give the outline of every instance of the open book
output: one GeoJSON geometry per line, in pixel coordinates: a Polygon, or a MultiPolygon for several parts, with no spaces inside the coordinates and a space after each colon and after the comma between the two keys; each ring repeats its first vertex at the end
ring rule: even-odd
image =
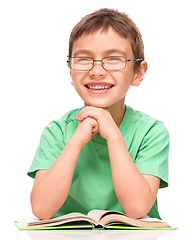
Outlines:
{"type": "Polygon", "coordinates": [[[152,229],[156,228],[161,229],[171,229],[171,227],[165,222],[158,219],[152,218],[146,216],[141,219],[135,219],[128,216],[122,213],[114,211],[92,210],[86,215],[79,213],[72,213],[58,217],[53,219],[45,220],[39,220],[35,218],[30,218],[32,219],[27,218],[23,219],[20,223],[15,222],[16,226],[21,230],[27,230],[50,229],[54,229],[83,228],[90,228],[94,229],[96,228],[125,229],[152,229]]]}

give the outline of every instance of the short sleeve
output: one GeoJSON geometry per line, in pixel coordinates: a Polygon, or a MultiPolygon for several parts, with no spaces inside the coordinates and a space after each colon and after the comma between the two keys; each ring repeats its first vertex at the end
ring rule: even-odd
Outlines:
{"type": "Polygon", "coordinates": [[[41,136],[40,142],[36,152],[32,163],[27,173],[29,177],[35,178],[36,171],[39,170],[48,170],[54,162],[57,159],[64,147],[64,135],[61,128],[60,127],[57,123],[58,122],[50,122],[44,130],[41,136]]]}
{"type": "Polygon", "coordinates": [[[135,161],[135,163],[137,167],[141,174],[143,174],[152,175],[160,178],[161,179],[160,184],[160,188],[164,188],[168,186],[168,165],[169,143],[169,136],[168,132],[166,128],[162,122],[156,122],[148,131],[144,137],[142,141],[137,155],[135,161]]]}

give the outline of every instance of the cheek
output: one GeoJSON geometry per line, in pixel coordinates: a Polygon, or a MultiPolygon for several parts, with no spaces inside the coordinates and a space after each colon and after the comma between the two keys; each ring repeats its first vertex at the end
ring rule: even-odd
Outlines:
{"type": "Polygon", "coordinates": [[[119,72],[115,72],[111,74],[113,78],[114,79],[115,79],[117,85],[121,86],[119,87],[127,88],[131,85],[133,77],[131,74],[126,71],[117,71],[119,72]]]}
{"type": "Polygon", "coordinates": [[[85,77],[85,73],[84,72],[80,72],[72,70],[70,73],[71,78],[72,80],[72,84],[75,86],[81,83],[84,77],[85,77]]]}
{"type": "Polygon", "coordinates": [[[75,75],[75,71],[71,70],[70,73],[70,74],[72,81],[74,81],[76,73],[75,75]]]}

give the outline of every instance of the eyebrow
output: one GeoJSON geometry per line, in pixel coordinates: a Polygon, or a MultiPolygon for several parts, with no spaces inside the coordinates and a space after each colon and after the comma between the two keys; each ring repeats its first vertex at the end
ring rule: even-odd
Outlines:
{"type": "MultiPolygon", "coordinates": [[[[118,48],[113,48],[115,49],[110,49],[105,51],[104,54],[105,55],[115,54],[114,53],[120,54],[124,56],[126,56],[126,52],[125,52],[122,50],[118,48]]],[[[89,50],[83,49],[76,51],[73,55],[74,57],[81,54],[93,55],[93,52],[89,50]]]]}
{"type": "Polygon", "coordinates": [[[118,48],[114,49],[110,49],[106,51],[105,52],[106,55],[109,54],[107,55],[111,54],[116,53],[120,54],[124,56],[126,56],[126,52],[125,52],[122,50],[118,48]]]}
{"type": "Polygon", "coordinates": [[[77,51],[73,54],[74,57],[81,54],[85,54],[89,55],[93,53],[92,52],[88,50],[82,49],[77,51]]]}

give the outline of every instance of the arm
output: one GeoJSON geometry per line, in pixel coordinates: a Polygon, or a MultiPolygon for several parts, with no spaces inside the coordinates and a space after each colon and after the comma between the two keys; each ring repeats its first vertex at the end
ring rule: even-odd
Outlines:
{"type": "Polygon", "coordinates": [[[126,214],[134,218],[140,218],[144,216],[148,213],[152,206],[155,200],[158,190],[160,182],[160,179],[157,177],[149,175],[141,175],[139,171],[135,165],[128,151],[121,133],[117,131],[115,137],[111,138],[109,137],[107,141],[108,142],[109,156],[110,158],[112,175],[114,187],[116,194],[126,214]]]}
{"type": "Polygon", "coordinates": [[[85,107],[82,111],[78,113],[77,120],[83,121],[87,117],[91,117],[95,119],[98,123],[99,132],[101,136],[107,140],[110,161],[114,188],[117,196],[126,214],[134,218],[140,218],[144,216],[148,213],[152,206],[155,200],[160,182],[160,178],[149,175],[142,175],[137,168],[134,163],[128,151],[122,135],[119,129],[113,120],[110,114],[106,109],[102,109],[90,107],[85,107]]]}
{"type": "Polygon", "coordinates": [[[70,188],[71,184],[76,163],[79,155],[83,147],[87,142],[91,140],[92,136],[97,130],[97,124],[95,120],[91,118],[87,118],[86,120],[80,123],[76,131],[64,148],[60,155],[53,164],[48,171],[44,170],[38,171],[36,175],[34,185],[31,194],[31,204],[34,215],[40,219],[47,219],[52,218],[54,214],[58,211],[65,201],[68,195],[70,188]]]}

